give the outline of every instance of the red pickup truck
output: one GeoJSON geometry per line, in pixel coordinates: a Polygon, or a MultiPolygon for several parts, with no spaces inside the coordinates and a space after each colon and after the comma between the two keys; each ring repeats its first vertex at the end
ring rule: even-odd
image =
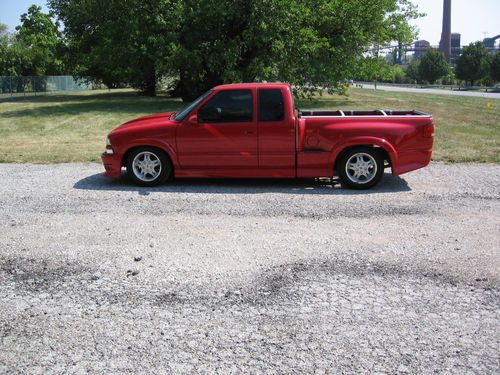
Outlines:
{"type": "Polygon", "coordinates": [[[138,185],[155,186],[173,177],[282,178],[310,178],[338,176],[345,186],[357,189],[370,188],[379,182],[386,168],[390,167],[394,176],[427,166],[431,159],[434,131],[433,116],[415,111],[374,110],[370,111],[300,111],[295,109],[291,89],[288,84],[251,83],[222,85],[208,91],[179,112],[150,115],[130,121],[113,130],[108,136],[102,160],[108,177],[119,178],[124,166],[128,175],[138,185]]]}

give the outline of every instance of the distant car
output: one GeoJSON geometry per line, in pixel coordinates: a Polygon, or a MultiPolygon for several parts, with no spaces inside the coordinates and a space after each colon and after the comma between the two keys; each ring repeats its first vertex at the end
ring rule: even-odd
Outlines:
{"type": "Polygon", "coordinates": [[[370,110],[366,111],[339,110],[333,111],[300,111],[295,109],[290,85],[249,83],[222,85],[208,91],[179,112],[172,112],[146,116],[128,122],[115,129],[108,135],[105,153],[101,157],[108,177],[121,177],[122,166],[126,168],[128,176],[139,185],[155,186],[173,177],[183,178],[196,177],[258,178],[309,178],[338,176],[345,186],[356,189],[367,189],[377,184],[383,176],[384,168],[391,167],[394,176],[427,166],[431,159],[434,131],[432,115],[413,111],[370,110]]]}

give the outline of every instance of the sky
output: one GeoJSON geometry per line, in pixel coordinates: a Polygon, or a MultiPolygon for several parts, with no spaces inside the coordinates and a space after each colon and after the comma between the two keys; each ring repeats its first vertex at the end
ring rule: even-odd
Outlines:
{"type": "Polygon", "coordinates": [[[26,13],[29,7],[33,4],[37,5],[42,6],[44,12],[48,11],[45,0],[0,0],[0,23],[6,24],[11,32],[15,30],[15,26],[19,25],[20,19],[21,14],[26,13]]]}
{"type": "MultiPolygon", "coordinates": [[[[492,37],[500,34],[500,0],[452,0],[452,13],[451,26],[452,32],[457,32],[461,34],[461,44],[466,45],[472,42],[484,39],[484,37],[492,37]]],[[[443,8],[443,1],[439,0],[413,0],[412,2],[418,6],[420,12],[426,13],[425,17],[412,21],[412,24],[418,27],[419,31],[419,39],[423,39],[429,41],[431,45],[438,45],[441,36],[443,8]]]]}
{"type": "MultiPolygon", "coordinates": [[[[482,40],[485,36],[490,37],[500,34],[500,0],[452,0],[452,32],[459,32],[462,36],[462,46],[478,40],[482,40]]],[[[412,2],[419,7],[420,12],[426,13],[425,17],[412,21],[412,24],[418,27],[419,31],[419,39],[424,39],[429,41],[433,45],[438,45],[441,34],[442,14],[443,2],[440,0],[413,0],[412,2]]],[[[7,24],[10,31],[14,31],[15,26],[19,24],[20,15],[26,12],[28,8],[31,4],[41,5],[47,12],[46,0],[0,0],[0,22],[7,24]]]]}

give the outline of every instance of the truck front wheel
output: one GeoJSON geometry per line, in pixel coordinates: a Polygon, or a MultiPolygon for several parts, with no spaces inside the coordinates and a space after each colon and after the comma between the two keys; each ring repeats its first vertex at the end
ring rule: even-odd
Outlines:
{"type": "Polygon", "coordinates": [[[376,148],[366,147],[356,147],[342,154],[338,164],[338,173],[342,183],[346,186],[353,189],[367,189],[376,185],[381,179],[384,173],[384,160],[380,153],[376,148]]]}
{"type": "Polygon", "coordinates": [[[156,148],[150,147],[140,147],[131,152],[127,160],[127,173],[130,179],[138,185],[145,186],[155,186],[160,184],[169,178],[172,174],[172,165],[164,152],[156,148]]]}

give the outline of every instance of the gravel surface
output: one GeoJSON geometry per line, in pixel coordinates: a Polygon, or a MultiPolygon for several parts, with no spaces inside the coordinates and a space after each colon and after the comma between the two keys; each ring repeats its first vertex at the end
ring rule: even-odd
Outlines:
{"type": "Polygon", "coordinates": [[[279,373],[401,373],[498,374],[500,370],[500,165],[436,165],[398,178],[386,175],[378,188],[362,192],[344,190],[325,181],[273,181],[183,180],[157,188],[140,188],[102,177],[100,164],[26,165],[0,164],[0,373],[52,374],[279,373]]]}

